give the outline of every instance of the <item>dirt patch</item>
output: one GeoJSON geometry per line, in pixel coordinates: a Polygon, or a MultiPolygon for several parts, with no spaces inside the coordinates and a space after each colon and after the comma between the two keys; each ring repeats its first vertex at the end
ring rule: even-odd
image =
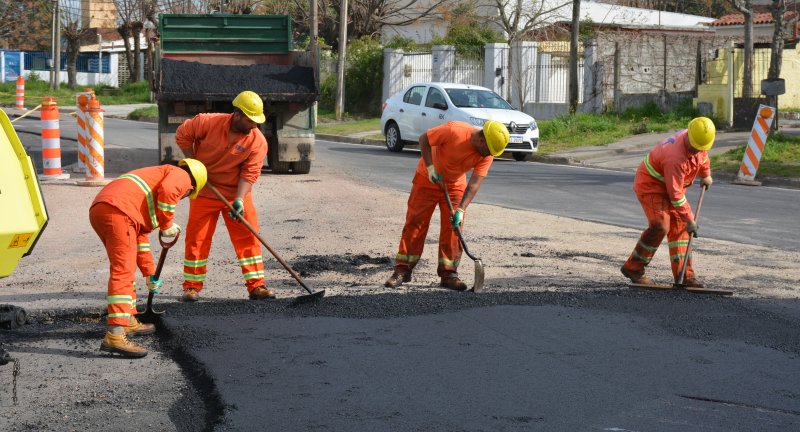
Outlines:
{"type": "Polygon", "coordinates": [[[325,272],[334,272],[344,274],[354,274],[367,275],[385,271],[386,267],[392,264],[392,260],[388,257],[372,257],[364,254],[354,255],[347,255],[341,256],[323,256],[319,255],[301,256],[294,260],[293,265],[294,269],[298,271],[301,276],[307,277],[325,272]]]}

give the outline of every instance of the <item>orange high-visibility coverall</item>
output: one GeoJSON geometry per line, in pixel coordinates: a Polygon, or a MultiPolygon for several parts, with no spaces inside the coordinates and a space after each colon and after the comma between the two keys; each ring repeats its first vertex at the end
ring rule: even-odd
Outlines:
{"type": "MultiPolygon", "coordinates": [[[[694,220],[694,214],[685,196],[685,191],[698,175],[702,178],[710,175],[710,163],[706,150],[692,154],[685,129],[664,140],[654,147],[638,168],[634,182],[634,190],[648,220],[648,228],[643,231],[637,244],[624,266],[631,274],[640,276],[655,254],[665,235],[668,239],[671,266],[675,282],[679,280],[680,273],[686,253],[689,235],[685,230],[688,222],[694,220]]],[[[686,269],[685,280],[693,280],[695,276],[690,258],[686,269]]]]}
{"type": "MultiPolygon", "coordinates": [[[[405,222],[398,251],[395,260],[395,272],[407,273],[413,270],[421,256],[433,212],[438,204],[440,211],[440,229],[437,274],[441,277],[456,276],[462,252],[461,246],[450,221],[450,213],[442,191],[438,185],[430,182],[424,161],[421,157],[412,182],[405,222]]],[[[486,176],[493,161],[493,156],[482,156],[470,145],[470,136],[476,129],[468,123],[452,121],[426,131],[432,154],[432,162],[445,183],[452,202],[456,205],[461,201],[467,184],[466,173],[473,169],[473,175],[486,176]]]]}
{"type": "Polygon", "coordinates": [[[193,188],[189,174],[181,168],[169,165],[163,165],[138,169],[121,176],[104,187],[93,201],[89,211],[90,222],[105,247],[109,259],[110,273],[108,284],[108,325],[127,326],[131,315],[136,315],[135,273],[137,265],[143,276],[147,277],[156,273],[147,234],[158,228],[166,229],[172,225],[176,204],[193,188]]]}
{"type": "MultiPolygon", "coordinates": [[[[205,164],[208,175],[208,183],[213,184],[231,203],[236,197],[239,180],[244,179],[252,185],[258,180],[267,152],[267,141],[259,129],[253,129],[246,135],[232,133],[230,129],[232,114],[211,113],[198,115],[184,122],[176,131],[176,143],[181,149],[193,148],[194,158],[205,164]]],[[[221,212],[226,224],[231,241],[235,249],[248,292],[259,286],[264,286],[264,270],[260,244],[256,238],[243,224],[235,222],[228,214],[227,208],[208,188],[204,188],[196,198],[190,202],[190,211],[186,229],[183,289],[202,290],[207,271],[207,262],[217,221],[221,212]]],[[[245,219],[258,231],[258,221],[251,194],[247,194],[244,198],[245,219]]]]}

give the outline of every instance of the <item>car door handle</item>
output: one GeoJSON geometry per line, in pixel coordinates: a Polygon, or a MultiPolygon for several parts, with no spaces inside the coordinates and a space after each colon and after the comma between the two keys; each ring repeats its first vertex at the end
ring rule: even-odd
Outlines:
{"type": "Polygon", "coordinates": [[[425,114],[424,112],[420,115],[425,116],[426,116],[426,112],[425,114]]]}
{"type": "Polygon", "coordinates": [[[404,112],[404,108],[403,110],[402,108],[398,111],[403,112],[404,112]]]}

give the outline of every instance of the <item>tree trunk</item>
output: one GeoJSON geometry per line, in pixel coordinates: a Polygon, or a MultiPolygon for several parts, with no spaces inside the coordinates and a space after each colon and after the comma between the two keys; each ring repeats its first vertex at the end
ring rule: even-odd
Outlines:
{"type": "Polygon", "coordinates": [[[131,51],[130,40],[130,28],[128,23],[124,23],[117,28],[118,33],[121,35],[124,44],[125,50],[125,54],[128,65],[128,69],[132,76],[135,72],[132,70],[133,64],[133,56],[131,51]]]}
{"type": "MultiPolygon", "coordinates": [[[[770,65],[767,78],[771,80],[780,78],[782,65],[782,53],[784,46],[784,30],[785,20],[784,16],[786,9],[786,5],[784,0],[773,0],[770,10],[774,21],[774,30],[771,45],[770,65]]],[[[778,105],[778,95],[771,95],[767,97],[767,104],[777,109],[778,105]]],[[[772,129],[776,131],[778,124],[777,114],[772,124],[772,129]]]]}
{"type": "Polygon", "coordinates": [[[743,81],[742,96],[745,98],[753,98],[753,53],[754,49],[753,44],[753,27],[752,8],[751,10],[748,0],[748,10],[743,12],[744,18],[744,48],[743,81]]]}
{"type": "Polygon", "coordinates": [[[137,22],[132,24],[133,29],[133,33],[132,37],[133,41],[133,54],[134,60],[132,73],[131,82],[135,82],[139,81],[142,74],[142,68],[141,43],[140,45],[141,37],[141,32],[143,28],[142,23],[137,22]]]}

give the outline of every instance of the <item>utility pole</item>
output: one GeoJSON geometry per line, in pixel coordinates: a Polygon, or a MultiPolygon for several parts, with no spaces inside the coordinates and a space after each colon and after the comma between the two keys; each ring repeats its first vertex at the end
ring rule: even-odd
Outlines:
{"type": "Polygon", "coordinates": [[[56,37],[55,44],[55,56],[54,67],[55,71],[54,78],[54,84],[53,89],[57,91],[60,87],[60,78],[61,48],[61,38],[60,15],[60,1],[56,0],[55,13],[56,18],[55,23],[55,33],[56,37]]]}
{"type": "MultiPolygon", "coordinates": [[[[318,90],[320,87],[319,55],[318,48],[318,0],[310,0],[309,33],[309,50],[312,57],[312,61],[315,78],[315,85],[318,90]]],[[[317,102],[313,102],[311,109],[313,114],[312,117],[312,127],[316,127],[317,119],[317,102]]]]}
{"type": "Polygon", "coordinates": [[[577,110],[579,94],[578,83],[578,73],[577,69],[578,59],[578,43],[579,29],[580,7],[580,0],[574,0],[573,7],[570,49],[569,80],[569,110],[570,114],[574,114],[577,110]]]}
{"type": "Polygon", "coordinates": [[[49,67],[50,71],[49,80],[49,86],[51,89],[54,88],[54,73],[56,42],[55,44],[56,36],[56,24],[57,20],[56,16],[57,6],[57,0],[53,0],[53,9],[51,31],[51,55],[49,67]]]}
{"type": "Polygon", "coordinates": [[[341,121],[344,108],[344,74],[346,53],[347,35],[347,0],[341,0],[342,4],[340,12],[339,52],[337,71],[337,82],[336,95],[335,114],[337,121],[341,121]]]}

